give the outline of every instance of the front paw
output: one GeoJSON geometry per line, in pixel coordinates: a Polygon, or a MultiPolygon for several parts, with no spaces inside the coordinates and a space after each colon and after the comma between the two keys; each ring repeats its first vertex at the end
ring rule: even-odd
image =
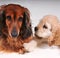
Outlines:
{"type": "Polygon", "coordinates": [[[49,46],[52,46],[55,42],[55,40],[49,42],[49,46]]]}
{"type": "Polygon", "coordinates": [[[30,52],[31,51],[32,51],[36,48],[37,44],[37,42],[33,40],[28,43],[24,43],[23,45],[26,50],[30,52]]]}
{"type": "Polygon", "coordinates": [[[26,51],[26,49],[24,48],[20,48],[19,50],[19,54],[24,54],[26,51]]]}

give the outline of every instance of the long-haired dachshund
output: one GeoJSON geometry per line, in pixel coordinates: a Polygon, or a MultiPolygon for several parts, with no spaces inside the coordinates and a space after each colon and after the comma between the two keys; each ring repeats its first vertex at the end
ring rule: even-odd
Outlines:
{"type": "Polygon", "coordinates": [[[16,4],[7,4],[9,5],[4,5],[0,6],[0,50],[9,51],[11,51],[23,53],[26,51],[23,45],[24,43],[28,43],[29,42],[32,40],[32,32],[30,18],[29,10],[28,9],[16,4]]]}

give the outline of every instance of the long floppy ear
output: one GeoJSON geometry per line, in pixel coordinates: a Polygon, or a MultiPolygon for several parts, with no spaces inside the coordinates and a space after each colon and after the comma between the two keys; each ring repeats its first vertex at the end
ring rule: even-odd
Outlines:
{"type": "Polygon", "coordinates": [[[5,22],[3,21],[5,18],[5,11],[4,10],[6,5],[1,5],[0,8],[0,24],[2,21],[5,22]]]}
{"type": "Polygon", "coordinates": [[[23,21],[22,26],[20,32],[21,30],[20,34],[22,38],[22,39],[26,39],[32,35],[32,30],[31,26],[30,17],[28,12],[24,12],[23,17],[23,21]]]}
{"type": "Polygon", "coordinates": [[[1,11],[0,14],[0,37],[2,35],[2,31],[3,25],[4,24],[3,21],[3,11],[1,11]]]}
{"type": "Polygon", "coordinates": [[[3,35],[2,31],[4,27],[5,29],[5,24],[6,26],[5,21],[6,17],[5,19],[5,13],[3,8],[6,6],[1,6],[0,13],[0,36],[3,35]]]}
{"type": "MultiPolygon", "coordinates": [[[[6,20],[5,11],[3,9],[0,14],[0,22],[2,25],[5,25],[5,18],[6,20]]],[[[1,26],[3,27],[5,26],[1,26]]]]}
{"type": "MultiPolygon", "coordinates": [[[[5,22],[6,17],[5,14],[5,10],[4,10],[6,6],[7,5],[1,5],[0,8],[0,24],[5,25],[6,25],[5,22]]],[[[3,27],[4,27],[4,26],[3,25],[3,27]]]]}

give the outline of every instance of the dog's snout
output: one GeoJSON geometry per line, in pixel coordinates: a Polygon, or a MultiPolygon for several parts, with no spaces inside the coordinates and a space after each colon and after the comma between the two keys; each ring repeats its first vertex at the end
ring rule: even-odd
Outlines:
{"type": "Polygon", "coordinates": [[[16,28],[13,28],[12,32],[11,33],[12,37],[17,37],[18,35],[18,31],[17,33],[16,28]]]}
{"type": "Polygon", "coordinates": [[[38,29],[36,26],[34,30],[37,31],[38,29]]]}

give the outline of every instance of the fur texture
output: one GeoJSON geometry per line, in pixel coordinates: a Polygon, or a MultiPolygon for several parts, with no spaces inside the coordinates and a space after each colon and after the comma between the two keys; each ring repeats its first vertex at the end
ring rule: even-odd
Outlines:
{"type": "Polygon", "coordinates": [[[1,50],[10,51],[16,52],[23,53],[26,51],[23,45],[25,43],[27,43],[31,41],[32,39],[32,32],[30,18],[30,14],[28,9],[19,5],[15,4],[7,4],[9,5],[4,5],[0,6],[0,34],[1,32],[0,41],[0,46],[1,50]]]}
{"type": "Polygon", "coordinates": [[[47,42],[50,46],[53,45],[60,45],[60,35],[59,37],[60,33],[60,23],[57,17],[52,15],[46,15],[48,16],[44,16],[40,22],[35,28],[35,34],[38,39],[39,37],[41,44],[43,42],[47,42]]]}

